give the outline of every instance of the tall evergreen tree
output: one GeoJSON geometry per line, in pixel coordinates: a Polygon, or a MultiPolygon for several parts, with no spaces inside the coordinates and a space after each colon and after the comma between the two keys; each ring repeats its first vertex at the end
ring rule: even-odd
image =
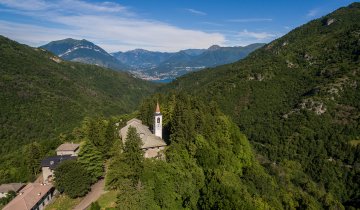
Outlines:
{"type": "Polygon", "coordinates": [[[108,158],[111,156],[111,148],[114,146],[115,142],[119,140],[119,136],[118,132],[116,128],[115,121],[111,119],[110,120],[106,122],[106,129],[104,134],[105,140],[103,147],[102,146],[104,154],[105,152],[105,157],[108,158]]]}
{"type": "Polygon", "coordinates": [[[135,184],[130,180],[124,180],[121,184],[117,198],[117,209],[125,210],[130,209],[157,209],[149,205],[153,202],[147,198],[146,193],[146,192],[143,185],[142,187],[141,181],[136,184],[135,184]]]}
{"type": "Polygon", "coordinates": [[[33,142],[25,147],[24,151],[25,159],[28,171],[31,175],[32,176],[34,176],[40,172],[40,162],[44,155],[44,152],[42,147],[39,143],[35,142],[33,142]]]}
{"type": "Polygon", "coordinates": [[[91,182],[91,178],[82,164],[74,160],[68,160],[61,163],[55,170],[55,187],[61,192],[63,192],[72,198],[80,197],[85,195],[90,189],[91,182]]]}
{"type": "Polygon", "coordinates": [[[142,143],[141,139],[135,128],[130,126],[128,130],[124,147],[124,160],[128,165],[131,169],[134,174],[133,179],[136,182],[143,169],[143,163],[144,159],[143,152],[141,149],[142,143]]]}
{"type": "Polygon", "coordinates": [[[87,140],[85,140],[83,144],[81,146],[78,159],[78,162],[82,164],[85,168],[89,174],[92,180],[92,182],[95,182],[99,177],[103,176],[104,168],[104,162],[103,157],[102,155],[92,143],[87,140]]]}

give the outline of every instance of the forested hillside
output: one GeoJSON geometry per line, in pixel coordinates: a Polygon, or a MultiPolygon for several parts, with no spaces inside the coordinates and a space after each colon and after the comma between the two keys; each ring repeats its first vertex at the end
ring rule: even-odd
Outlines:
{"type": "Polygon", "coordinates": [[[271,209],[313,209],[328,208],[341,209],[342,206],[332,193],[328,193],[305,174],[299,164],[293,161],[285,161],[283,167],[278,168],[284,172],[281,180],[277,180],[274,174],[267,172],[258,162],[246,137],[231,120],[220,111],[215,102],[211,101],[204,102],[199,98],[183,94],[172,93],[165,95],[157,95],[144,101],[141,105],[139,112],[140,119],[148,125],[152,125],[154,106],[157,100],[161,105],[161,112],[164,118],[163,124],[167,140],[169,145],[165,152],[165,160],[149,159],[144,159],[140,149],[140,136],[130,129],[127,138],[125,145],[114,144],[113,149],[113,154],[110,160],[106,177],[107,189],[118,190],[117,203],[118,209],[271,209]],[[298,186],[297,182],[307,186],[304,190],[298,186]]]}
{"type": "Polygon", "coordinates": [[[135,78],[126,73],[121,73],[94,66],[63,61],[54,55],[41,49],[21,45],[4,37],[0,36],[0,145],[0,183],[6,181],[25,181],[31,173],[26,161],[38,161],[43,155],[57,144],[54,140],[58,140],[59,133],[70,131],[82,121],[85,116],[97,116],[102,115],[107,116],[127,113],[135,110],[142,98],[149,95],[153,90],[155,85],[135,78]],[[33,157],[27,157],[24,146],[33,142],[38,142],[30,145],[33,157]],[[39,147],[39,143],[46,147],[39,147]]]}
{"type": "MultiPolygon", "coordinates": [[[[274,41],[254,52],[243,60],[236,63],[185,75],[161,90],[176,90],[190,93],[208,101],[215,100],[223,111],[230,116],[249,139],[256,151],[258,160],[281,182],[286,182],[287,171],[281,168],[289,165],[302,171],[317,183],[317,187],[330,193],[345,206],[359,206],[360,192],[359,182],[360,178],[360,86],[360,59],[360,3],[353,3],[347,7],[339,9],[328,15],[297,28],[285,36],[274,41]]],[[[290,181],[304,190],[311,188],[301,177],[295,177],[290,181]]]]}

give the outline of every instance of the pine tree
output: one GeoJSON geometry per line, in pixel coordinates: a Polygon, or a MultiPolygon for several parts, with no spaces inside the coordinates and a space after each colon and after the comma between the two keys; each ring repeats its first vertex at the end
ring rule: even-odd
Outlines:
{"type": "MultiPolygon", "coordinates": [[[[119,189],[119,193],[117,196],[117,209],[121,209],[125,210],[130,209],[149,209],[149,203],[151,203],[151,200],[149,200],[146,194],[146,192],[140,181],[139,181],[135,184],[130,180],[124,180],[121,184],[120,188],[119,189]]],[[[150,208],[153,209],[155,208],[150,208]]]]}
{"type": "Polygon", "coordinates": [[[109,158],[111,155],[111,150],[114,145],[115,142],[118,141],[119,141],[119,137],[118,132],[116,128],[114,120],[109,120],[107,123],[107,124],[104,136],[105,137],[105,141],[102,149],[105,154],[106,158],[109,158]]]}
{"type": "Polygon", "coordinates": [[[37,142],[33,142],[25,147],[25,152],[24,150],[26,164],[29,172],[32,176],[34,176],[40,172],[40,165],[41,159],[42,159],[44,154],[42,146],[38,143],[37,142]]]}
{"type": "Polygon", "coordinates": [[[104,162],[103,157],[102,155],[92,143],[87,140],[85,140],[85,141],[81,146],[78,159],[78,162],[82,164],[85,168],[91,177],[92,181],[93,182],[94,182],[103,175],[104,169],[104,165],[103,167],[104,162]]]}
{"type": "Polygon", "coordinates": [[[129,166],[125,161],[125,156],[123,152],[123,148],[122,141],[117,140],[114,144],[111,150],[111,155],[112,157],[108,163],[108,165],[105,180],[106,187],[109,189],[119,189],[124,179],[130,179],[133,175],[133,173],[129,166]]]}
{"type": "Polygon", "coordinates": [[[125,159],[124,160],[128,165],[131,169],[134,174],[133,179],[135,181],[137,181],[143,169],[143,160],[144,162],[143,152],[141,149],[142,142],[140,137],[135,128],[130,126],[128,130],[126,139],[124,147],[124,155],[125,159]]]}
{"type": "Polygon", "coordinates": [[[61,192],[63,192],[72,198],[80,197],[85,195],[90,189],[91,182],[91,178],[82,164],[74,160],[68,160],[61,163],[55,170],[55,185],[57,189],[61,192]]]}

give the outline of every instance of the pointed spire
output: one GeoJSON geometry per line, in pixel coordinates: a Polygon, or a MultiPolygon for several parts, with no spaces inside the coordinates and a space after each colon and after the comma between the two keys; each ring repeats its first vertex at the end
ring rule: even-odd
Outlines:
{"type": "Polygon", "coordinates": [[[160,109],[159,104],[157,101],[156,112],[155,110],[156,113],[160,113],[160,109]]]}

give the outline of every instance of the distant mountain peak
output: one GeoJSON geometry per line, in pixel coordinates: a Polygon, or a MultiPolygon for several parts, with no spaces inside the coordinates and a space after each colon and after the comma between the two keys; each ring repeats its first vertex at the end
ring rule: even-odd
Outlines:
{"type": "Polygon", "coordinates": [[[219,45],[212,45],[212,46],[207,49],[209,50],[217,50],[221,48],[219,45]]]}
{"type": "Polygon", "coordinates": [[[58,40],[61,41],[67,41],[71,42],[76,41],[75,39],[71,38],[66,38],[62,40],[58,40]]]}
{"type": "Polygon", "coordinates": [[[128,52],[139,53],[147,53],[151,51],[149,51],[144,49],[139,48],[135,49],[128,52]]]}
{"type": "Polygon", "coordinates": [[[41,46],[41,48],[45,49],[57,55],[65,60],[81,62],[119,70],[128,69],[129,67],[118,60],[111,55],[107,53],[104,49],[85,39],[79,40],[74,39],[70,38],[65,39],[51,42],[45,45],[41,46]]]}

